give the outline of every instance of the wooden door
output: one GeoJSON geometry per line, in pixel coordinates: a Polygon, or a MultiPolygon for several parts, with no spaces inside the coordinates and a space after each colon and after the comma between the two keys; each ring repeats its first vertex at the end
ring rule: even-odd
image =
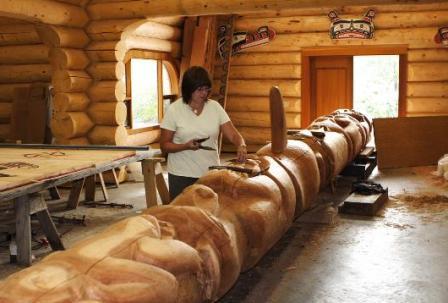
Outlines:
{"type": "Polygon", "coordinates": [[[337,109],[344,108],[352,108],[353,104],[353,56],[317,56],[311,58],[310,66],[311,68],[311,95],[310,118],[312,120],[320,116],[329,114],[337,109]]]}

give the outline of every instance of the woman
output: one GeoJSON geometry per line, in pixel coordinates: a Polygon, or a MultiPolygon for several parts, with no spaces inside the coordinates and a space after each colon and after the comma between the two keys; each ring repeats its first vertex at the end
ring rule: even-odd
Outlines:
{"type": "Polygon", "coordinates": [[[204,68],[197,66],[192,66],[184,73],[181,86],[182,97],[170,105],[161,125],[161,134],[160,145],[163,152],[168,154],[168,160],[167,165],[170,197],[172,201],[186,187],[190,185],[207,172],[210,166],[219,165],[218,144],[218,139],[220,132],[237,147],[237,159],[242,162],[246,161],[247,152],[244,139],[236,129],[227,114],[218,102],[208,99],[211,89],[211,81],[208,73],[204,68]]]}

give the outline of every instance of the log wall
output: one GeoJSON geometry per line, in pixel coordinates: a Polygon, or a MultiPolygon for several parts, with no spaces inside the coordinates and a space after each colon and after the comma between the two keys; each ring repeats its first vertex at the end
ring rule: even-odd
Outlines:
{"type": "Polygon", "coordinates": [[[11,139],[10,126],[13,105],[12,104],[15,97],[15,89],[21,87],[26,87],[34,82],[49,83],[51,79],[51,67],[48,55],[49,51],[49,47],[43,43],[34,25],[30,23],[17,20],[4,18],[4,22],[0,22],[0,140],[11,139]]]}
{"type": "Polygon", "coordinates": [[[91,63],[87,71],[94,80],[87,93],[91,101],[87,109],[87,113],[93,122],[94,126],[88,137],[90,142],[94,144],[141,145],[152,143],[159,139],[159,130],[153,130],[135,133],[125,127],[127,107],[123,104],[126,97],[125,62],[127,52],[131,50],[145,50],[169,53],[175,58],[179,59],[181,55],[181,44],[183,17],[174,17],[170,18],[140,19],[108,19],[92,21],[86,28],[87,33],[91,41],[87,48],[87,53],[91,63]]]}
{"type": "MultiPolygon", "coordinates": [[[[301,49],[308,47],[313,47],[349,45],[376,45],[407,44],[409,49],[407,69],[408,73],[406,104],[406,116],[435,115],[448,115],[448,49],[434,42],[434,36],[439,26],[448,25],[448,3],[439,3],[435,4],[409,5],[381,5],[373,7],[376,11],[374,22],[376,29],[373,40],[348,40],[332,41],[328,33],[330,23],[326,13],[335,8],[341,18],[360,18],[369,7],[359,6],[334,7],[297,10],[281,10],[275,13],[261,13],[239,16],[236,21],[235,31],[253,31],[264,25],[271,26],[277,33],[276,38],[267,45],[251,48],[231,58],[229,86],[229,96],[226,109],[236,126],[245,136],[248,144],[265,144],[269,139],[268,90],[273,85],[278,85],[283,93],[288,128],[301,128],[301,49]]],[[[219,68],[215,68],[215,80],[219,79],[219,68]]],[[[220,64],[218,57],[216,64],[220,64]]],[[[219,87],[215,81],[215,88],[219,87]]]]}

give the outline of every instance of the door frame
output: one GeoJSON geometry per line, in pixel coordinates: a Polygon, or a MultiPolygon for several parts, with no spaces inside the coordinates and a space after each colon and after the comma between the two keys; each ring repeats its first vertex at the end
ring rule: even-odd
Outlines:
{"type": "Polygon", "coordinates": [[[301,126],[308,125],[311,123],[311,109],[316,104],[312,104],[311,95],[311,66],[310,62],[313,57],[326,56],[340,56],[379,55],[399,55],[399,87],[398,110],[398,117],[405,116],[406,112],[407,64],[408,45],[401,44],[399,45],[367,45],[345,46],[335,46],[317,47],[303,48],[301,52],[301,66],[302,70],[301,89],[301,126]]]}

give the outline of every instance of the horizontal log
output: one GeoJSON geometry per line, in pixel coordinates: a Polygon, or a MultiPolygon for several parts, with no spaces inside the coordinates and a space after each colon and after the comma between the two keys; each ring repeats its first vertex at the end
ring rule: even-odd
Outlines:
{"type": "Polygon", "coordinates": [[[82,49],[89,43],[89,39],[87,35],[83,29],[69,27],[55,26],[41,25],[37,26],[37,30],[42,40],[53,47],[69,48],[82,49]]]}
{"type": "Polygon", "coordinates": [[[437,49],[423,49],[409,50],[408,53],[408,62],[421,62],[448,61],[448,48],[441,48],[437,49]]]}
{"type": "Polygon", "coordinates": [[[128,136],[126,128],[123,126],[95,126],[88,135],[89,140],[92,144],[109,145],[126,145],[128,136]]]}
{"type": "MultiPolygon", "coordinates": [[[[90,49],[85,51],[87,55],[91,61],[92,62],[116,62],[123,61],[125,57],[126,54],[120,51],[116,50],[94,50],[90,49]]],[[[93,42],[90,44],[92,44],[97,42],[93,42]]]]}
{"type": "Polygon", "coordinates": [[[2,65],[0,71],[0,82],[3,83],[34,82],[46,82],[50,81],[51,77],[51,68],[50,64],[24,64],[22,65],[2,65]]]}
{"type": "MultiPolygon", "coordinates": [[[[248,18],[240,18],[236,20],[235,25],[236,31],[256,31],[260,26],[267,25],[273,28],[278,34],[293,33],[320,32],[328,32],[329,28],[329,19],[326,13],[318,16],[308,16],[274,17],[248,18]]],[[[421,11],[417,12],[406,12],[380,13],[375,16],[374,23],[376,30],[387,29],[426,27],[436,27],[442,24],[448,24],[448,11],[421,11]]],[[[361,17],[356,14],[339,14],[342,19],[357,19],[361,17]]]]}
{"type": "Polygon", "coordinates": [[[407,97],[431,97],[448,98],[448,81],[444,82],[408,82],[407,87],[407,97]]]}
{"type": "MultiPolygon", "coordinates": [[[[372,8],[372,4],[364,5],[343,5],[343,6],[335,4],[331,5],[328,3],[329,6],[323,6],[311,5],[310,7],[302,8],[280,8],[274,11],[257,12],[245,14],[246,16],[255,18],[264,17],[286,17],[291,16],[312,15],[316,16],[323,15],[327,15],[329,11],[336,10],[341,16],[353,14],[362,16],[367,10],[372,8]]],[[[401,4],[394,4],[388,3],[383,5],[376,3],[374,7],[377,12],[385,13],[404,12],[438,11],[443,10],[448,10],[448,4],[443,2],[433,3],[423,3],[406,3],[406,5],[401,4]]]]}
{"type": "MultiPolygon", "coordinates": [[[[286,97],[301,97],[301,80],[272,80],[230,80],[228,83],[228,94],[231,95],[254,96],[260,96],[264,97],[269,96],[269,91],[272,86],[279,86],[283,96],[286,97]]],[[[214,80],[213,88],[213,92],[216,94],[219,90],[219,84],[214,80]]]]}
{"type": "Polygon", "coordinates": [[[99,81],[94,83],[88,90],[88,94],[92,102],[112,102],[117,101],[122,102],[126,97],[126,86],[124,81],[99,81]]]}
{"type": "Polygon", "coordinates": [[[56,70],[53,75],[52,83],[54,88],[55,92],[70,92],[74,93],[79,92],[85,92],[90,85],[92,81],[91,77],[87,73],[83,71],[65,70],[56,70]]]}
{"type": "Polygon", "coordinates": [[[265,127],[237,127],[238,130],[245,140],[246,144],[266,144],[271,141],[271,128],[265,127]]]}
{"type": "MultiPolygon", "coordinates": [[[[227,110],[229,116],[236,127],[267,127],[267,128],[271,127],[270,112],[249,112],[251,113],[243,112],[232,112],[227,110]]],[[[287,128],[299,128],[301,124],[300,119],[300,114],[294,113],[285,113],[285,119],[287,128]]]]}
{"type": "Polygon", "coordinates": [[[257,47],[245,49],[245,52],[284,52],[299,51],[305,47],[341,46],[348,45],[374,45],[383,44],[385,45],[408,44],[410,49],[435,48],[434,36],[437,31],[437,27],[431,27],[427,28],[401,29],[376,30],[373,39],[352,39],[332,40],[328,33],[307,33],[285,34],[280,34],[267,44],[257,47]]]}
{"type": "Polygon", "coordinates": [[[448,62],[438,62],[434,63],[408,63],[408,81],[448,81],[448,62]]]}
{"type": "Polygon", "coordinates": [[[12,101],[15,97],[15,89],[18,88],[30,87],[30,83],[10,83],[6,84],[0,84],[0,100],[2,100],[2,102],[12,102],[12,101]]]}
{"type": "Polygon", "coordinates": [[[51,120],[51,128],[52,132],[55,136],[59,138],[70,139],[78,137],[84,137],[90,130],[94,125],[88,115],[84,112],[68,112],[58,115],[57,117],[51,120]]]}
{"type": "Polygon", "coordinates": [[[448,98],[407,98],[407,112],[410,113],[444,113],[444,114],[448,113],[448,98]]]}
{"type": "Polygon", "coordinates": [[[98,62],[90,65],[87,70],[94,80],[117,80],[124,79],[125,75],[125,66],[123,62],[98,62]]]}
{"type": "Polygon", "coordinates": [[[36,22],[40,22],[48,24],[59,25],[64,25],[78,27],[83,27],[88,21],[88,17],[84,9],[71,5],[48,0],[20,0],[20,5],[18,5],[16,1],[2,1],[2,16],[13,18],[20,16],[24,19],[36,22]]]}
{"type": "MultiPolygon", "coordinates": [[[[262,79],[301,79],[301,66],[289,64],[290,65],[263,65],[241,66],[232,66],[229,71],[228,75],[230,80],[239,80],[262,79]]],[[[214,77],[218,79],[222,76],[223,72],[221,68],[215,67],[215,72],[214,77]]]]}
{"type": "Polygon", "coordinates": [[[84,70],[90,62],[85,51],[77,49],[63,48],[52,48],[50,52],[51,62],[54,69],[84,70]]]}
{"type": "Polygon", "coordinates": [[[63,138],[55,138],[55,144],[62,145],[89,145],[90,143],[87,137],[78,137],[76,138],[67,139],[63,138]]]}
{"type": "Polygon", "coordinates": [[[8,102],[1,102],[0,105],[0,119],[8,119],[11,117],[12,107],[12,103],[8,102]]]}
{"type": "Polygon", "coordinates": [[[181,43],[176,41],[170,41],[154,38],[143,37],[135,36],[127,36],[124,40],[120,41],[117,46],[117,49],[120,50],[120,49],[126,53],[128,50],[135,49],[148,50],[164,52],[170,53],[174,58],[180,58],[181,52],[181,43]]]}
{"type": "MultiPolygon", "coordinates": [[[[285,10],[297,8],[303,9],[317,6],[315,1],[311,0],[294,1],[286,0],[257,0],[249,1],[227,0],[224,6],[221,0],[197,1],[193,1],[177,0],[153,2],[142,0],[139,1],[103,3],[96,3],[88,5],[88,12],[90,17],[95,20],[102,19],[127,18],[157,16],[194,16],[201,15],[240,14],[261,11],[277,11],[281,9],[285,10]]],[[[332,1],[333,7],[352,5],[354,1],[346,0],[332,1]]],[[[360,0],[355,2],[358,5],[372,5],[372,0],[360,0]]],[[[390,0],[376,0],[375,4],[390,3],[390,0]]]]}
{"type": "MultiPolygon", "coordinates": [[[[222,152],[231,153],[236,153],[237,149],[234,145],[224,140],[223,139],[222,152]]],[[[256,153],[259,149],[265,145],[266,144],[247,144],[246,142],[247,150],[250,153],[256,153]]],[[[236,154],[235,157],[236,159],[236,154]]]]}
{"type": "Polygon", "coordinates": [[[89,103],[89,100],[86,94],[82,93],[58,93],[54,95],[53,104],[53,110],[63,112],[72,111],[84,111],[87,107],[89,103]]]}
{"type": "Polygon", "coordinates": [[[0,139],[6,140],[4,139],[10,139],[12,134],[11,133],[11,128],[10,124],[0,124],[0,139]]]}
{"type": "MultiPolygon", "coordinates": [[[[228,95],[226,103],[226,111],[247,112],[258,111],[265,112],[269,112],[269,96],[263,97],[241,96],[228,95]]],[[[284,109],[286,113],[301,113],[301,102],[300,98],[292,98],[285,97],[283,100],[284,109]]]]}
{"type": "Polygon", "coordinates": [[[41,43],[41,39],[38,34],[34,25],[28,24],[20,24],[18,25],[0,25],[0,46],[11,45],[24,45],[39,44],[41,43]]]}
{"type": "Polygon", "coordinates": [[[155,129],[157,130],[153,130],[134,134],[130,134],[128,135],[126,145],[131,146],[138,146],[147,145],[153,143],[158,142],[160,138],[160,129],[155,129]]]}
{"type": "Polygon", "coordinates": [[[0,47],[0,64],[40,64],[49,62],[49,47],[43,44],[37,44],[35,45],[24,45],[4,46],[0,47]]]}
{"type": "Polygon", "coordinates": [[[91,103],[88,109],[88,113],[92,120],[96,125],[104,125],[111,126],[124,125],[127,117],[127,108],[124,102],[103,102],[99,103],[95,102],[91,103]]]}
{"type": "MultiPolygon", "coordinates": [[[[231,57],[231,66],[248,65],[258,65],[262,64],[267,65],[296,64],[301,64],[301,53],[299,52],[268,53],[264,52],[257,53],[238,53],[231,57]]],[[[219,64],[221,64],[221,60],[219,57],[219,64]]]]}
{"type": "Polygon", "coordinates": [[[165,40],[180,41],[182,32],[178,27],[168,25],[152,21],[139,19],[118,19],[114,20],[93,21],[89,24],[87,31],[92,40],[120,40],[122,36],[123,32],[134,35],[139,36],[156,38],[165,40]]]}
{"type": "Polygon", "coordinates": [[[185,17],[183,16],[172,16],[168,17],[160,17],[148,18],[148,20],[164,24],[178,27],[182,28],[184,23],[185,17]]]}

